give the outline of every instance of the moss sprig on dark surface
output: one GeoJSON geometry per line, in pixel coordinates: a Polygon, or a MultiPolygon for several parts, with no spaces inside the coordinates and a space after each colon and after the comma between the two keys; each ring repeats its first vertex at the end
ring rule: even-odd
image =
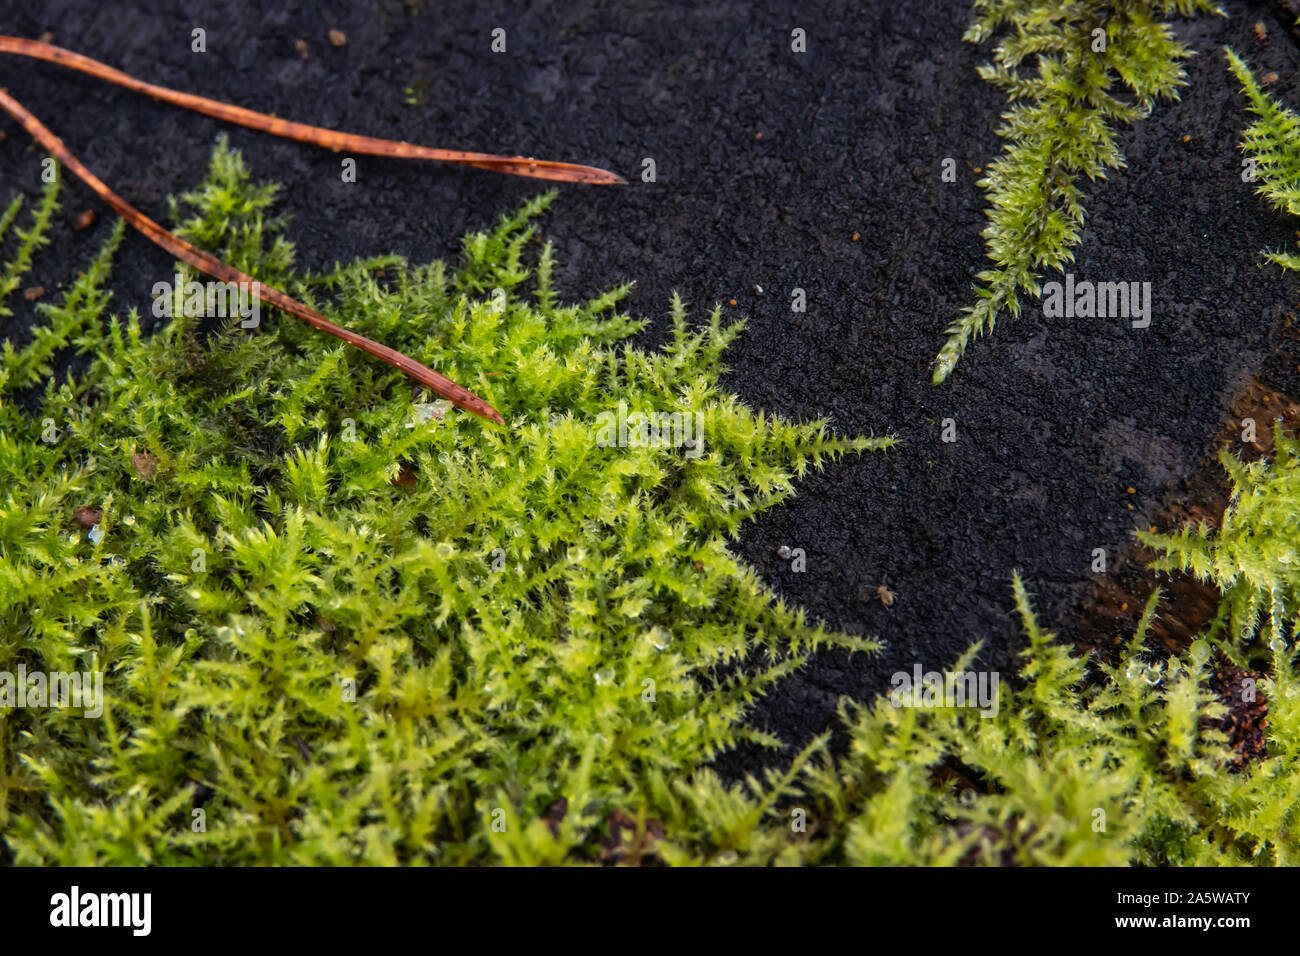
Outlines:
{"type": "MultiPolygon", "coordinates": [[[[1229,48],[1225,50],[1230,70],[1240,85],[1255,119],[1246,129],[1240,146],[1251,164],[1242,177],[1256,183],[1256,192],[1277,210],[1293,216],[1300,216],[1300,116],[1264,91],[1259,84],[1249,66],[1236,52],[1229,48]]],[[[1285,269],[1300,270],[1300,256],[1281,250],[1273,250],[1266,253],[1268,259],[1285,269]]]]}
{"type": "Polygon", "coordinates": [[[1209,0],[975,0],[976,18],[964,39],[980,44],[1001,33],[991,63],[980,67],[980,76],[1003,91],[1011,104],[997,133],[1008,141],[1004,155],[988,165],[988,175],[977,184],[989,193],[988,225],[983,232],[992,266],[977,274],[976,301],[947,329],[948,339],[934,361],[934,384],[946,381],[973,338],[990,332],[1004,311],[1015,319],[1022,310],[1021,295],[1040,295],[1042,275],[1070,264],[1084,219],[1082,179],[1095,180],[1126,164],[1116,142],[1116,128],[1147,117],[1158,99],[1176,98],[1185,76],[1180,63],[1192,53],[1176,40],[1165,18],[1222,12],[1209,0]]]}
{"type": "Polygon", "coordinates": [[[1220,584],[1226,599],[1210,633],[1230,650],[1258,640],[1285,650],[1300,632],[1300,444],[1286,437],[1278,424],[1274,438],[1275,457],[1272,462],[1262,460],[1246,464],[1226,451],[1219,457],[1231,483],[1231,497],[1218,527],[1188,527],[1172,534],[1138,533],[1142,542],[1163,552],[1154,568],[1189,572],[1201,580],[1220,584]]]}

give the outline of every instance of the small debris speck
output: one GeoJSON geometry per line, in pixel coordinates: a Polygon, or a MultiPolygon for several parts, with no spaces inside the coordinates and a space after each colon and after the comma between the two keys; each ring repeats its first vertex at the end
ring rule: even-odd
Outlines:
{"type": "Polygon", "coordinates": [[[75,511],[73,516],[77,523],[85,528],[91,528],[97,525],[102,517],[102,510],[87,506],[83,506],[75,511]]]}
{"type": "Polygon", "coordinates": [[[93,209],[86,209],[77,216],[74,223],[75,230],[83,230],[89,227],[93,222],[95,217],[95,213],[93,209]]]}
{"type": "Polygon", "coordinates": [[[347,36],[343,31],[336,29],[332,29],[328,31],[329,42],[336,47],[342,47],[346,45],[347,41],[347,36]]]}
{"type": "Polygon", "coordinates": [[[132,463],[134,468],[143,479],[147,480],[151,480],[155,477],[157,469],[157,461],[153,456],[146,452],[133,452],[132,457],[132,463]]]}
{"type": "Polygon", "coordinates": [[[45,295],[46,291],[43,286],[34,286],[24,290],[24,296],[27,301],[33,302],[41,298],[45,295]]]}
{"type": "Polygon", "coordinates": [[[413,404],[412,409],[414,416],[413,421],[406,427],[412,427],[416,425],[442,421],[446,413],[451,407],[451,403],[445,400],[441,400],[431,403],[419,403],[413,404]]]}
{"type": "Polygon", "coordinates": [[[400,463],[398,476],[394,478],[390,482],[394,487],[413,488],[418,486],[418,480],[415,473],[415,469],[413,465],[407,462],[400,463]]]}

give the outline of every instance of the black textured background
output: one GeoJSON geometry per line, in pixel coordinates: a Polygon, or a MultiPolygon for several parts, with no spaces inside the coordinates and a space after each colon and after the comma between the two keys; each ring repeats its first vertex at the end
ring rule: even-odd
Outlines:
{"type": "MultiPolygon", "coordinates": [[[[1258,249],[1295,241],[1288,225],[1242,184],[1236,140],[1247,119],[1220,54],[1225,42],[1283,80],[1273,89],[1300,106],[1297,47],[1267,3],[1226,3],[1231,18],[1178,23],[1177,31],[1197,51],[1182,98],[1121,135],[1129,169],[1089,187],[1087,228],[1074,271],[1080,278],[1152,281],[1153,326],[1136,332],[1119,320],[1044,320],[1034,310],[973,346],[946,387],[930,386],[929,365],[983,265],[983,196],[973,183],[1002,146],[994,134],[1004,102],[974,71],[990,52],[960,40],[971,13],[966,2],[854,3],[375,2],[162,4],[52,1],[0,3],[0,33],[52,40],[151,81],[313,124],[438,146],[530,155],[615,168],[634,182],[628,189],[564,187],[543,229],[556,244],[561,292],[575,299],[636,278],[631,310],[654,318],[647,345],[663,333],[671,290],[680,290],[700,318],[717,301],[750,326],[730,355],[729,385],[752,404],[798,418],[825,415],[844,433],[897,433],[905,442],[896,452],[850,460],[804,482],[796,499],[749,528],[738,548],[783,594],[835,628],[882,638],[887,650],[871,658],[824,654],[762,705],[755,719],[795,741],[827,727],[838,695],[875,696],[898,668],[945,666],[976,638],[986,640],[985,664],[1010,671],[1018,634],[1010,613],[1009,572],[1022,567],[1045,623],[1070,635],[1095,546],[1116,553],[1206,457],[1231,393],[1262,363],[1269,336],[1300,288],[1259,263],[1258,249]],[[795,575],[776,556],[780,544],[806,549],[807,572],[795,575]],[[806,289],[808,313],[791,314],[791,288],[806,289]],[[958,160],[959,182],[941,183],[942,158],[958,160]],[[887,610],[875,596],[883,575],[898,598],[887,610]],[[808,53],[791,53],[790,30],[807,30],[808,53]],[[655,158],[658,182],[639,182],[642,158],[655,158]],[[190,30],[207,30],[207,53],[190,52],[190,30]],[[955,418],[959,441],[942,444],[940,421],[955,418]],[[489,51],[493,28],[507,30],[507,53],[489,51]],[[346,48],[329,46],[329,28],[346,31],[346,48]]],[[[59,68],[10,57],[0,62],[3,84],[129,202],[165,222],[167,195],[192,187],[203,175],[215,136],[225,131],[259,177],[281,180],[301,263],[311,267],[394,250],[418,260],[454,255],[462,232],[487,226],[545,186],[477,170],[358,157],[358,183],[341,183],[338,155],[208,120],[59,68]]],[[[42,253],[30,281],[53,290],[89,260],[111,222],[88,189],[68,178],[54,246],[42,253]],[[100,211],[94,228],[74,233],[71,220],[85,207],[100,211]]],[[[129,232],[116,272],[117,308],[145,307],[153,282],[170,277],[171,257],[129,232]]],[[[0,199],[37,188],[42,151],[8,118],[0,120],[0,199]]],[[[16,295],[16,316],[0,334],[23,338],[33,308],[16,295]]]]}

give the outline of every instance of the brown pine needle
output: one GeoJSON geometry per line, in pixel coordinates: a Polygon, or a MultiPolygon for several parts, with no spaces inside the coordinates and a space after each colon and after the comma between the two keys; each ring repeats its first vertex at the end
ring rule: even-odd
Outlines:
{"type": "MultiPolygon", "coordinates": [[[[229,104],[144,82],[91,58],[41,41],[0,35],[0,52],[30,57],[61,65],[171,104],[257,130],[335,150],[374,155],[451,162],[530,178],[604,185],[627,184],[621,176],[608,171],[582,165],[419,146],[407,143],[339,132],[288,121],[229,104]]],[[[261,284],[208,253],[174,235],[121,199],[79,161],[65,145],[5,90],[0,90],[0,104],[38,140],[135,228],[158,245],[198,269],[223,281],[245,283],[263,300],[396,367],[457,406],[502,424],[501,415],[481,398],[402,353],[339,326],[280,291],[261,284]]]]}
{"type": "MultiPolygon", "coordinates": [[[[626,185],[624,178],[606,170],[575,164],[428,147],[334,131],[285,120],[226,103],[144,82],[91,58],[47,43],[18,37],[0,36],[0,51],[55,63],[174,105],[257,130],[335,150],[374,155],[451,162],[519,176],[556,181],[608,185],[626,185]]],[[[38,140],[135,228],[158,245],[198,269],[223,281],[247,283],[263,300],[396,367],[457,406],[499,423],[505,423],[499,413],[482,399],[410,357],[342,327],[276,289],[264,286],[208,253],[174,235],[121,199],[79,162],[66,146],[5,90],[0,90],[0,104],[38,140]]]]}
{"type": "Polygon", "coordinates": [[[56,136],[4,89],[0,89],[0,106],[18,120],[29,133],[129,223],[157,245],[203,272],[225,282],[238,283],[255,292],[261,300],[277,307],[399,369],[457,406],[501,424],[505,421],[495,408],[463,387],[405,355],[368,338],[334,324],[318,313],[280,291],[262,284],[207,252],[174,235],[136,209],[112,191],[76,158],[56,136]]]}
{"type": "Polygon", "coordinates": [[[624,178],[607,170],[568,163],[545,161],[519,156],[510,157],[492,154],[441,149],[335,131],[285,120],[222,102],[144,82],[91,58],[50,44],[23,38],[0,36],[0,53],[10,53],[44,60],[75,70],[171,104],[253,129],[335,150],[372,155],[451,162],[519,176],[556,181],[608,185],[627,185],[624,178]]]}

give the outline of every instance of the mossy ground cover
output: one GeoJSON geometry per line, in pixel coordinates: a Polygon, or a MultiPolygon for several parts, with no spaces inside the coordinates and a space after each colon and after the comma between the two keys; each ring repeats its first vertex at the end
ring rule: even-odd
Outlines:
{"type": "MultiPolygon", "coordinates": [[[[476,389],[506,414],[505,428],[419,400],[403,377],[278,314],[257,330],[177,316],[151,337],[104,292],[122,225],[26,340],[4,350],[0,416],[0,671],[104,672],[103,716],[50,707],[7,708],[0,720],[0,831],[7,862],[123,864],[434,863],[1284,863],[1296,860],[1295,605],[1278,605],[1283,631],[1212,634],[1183,657],[1159,658],[1137,636],[1114,665],[1073,656],[1038,626],[1019,577],[1013,591],[1028,645],[991,718],[969,709],[896,707],[887,699],[844,706],[849,750],[833,757],[823,735],[780,770],[729,785],[708,764],[737,742],[775,743],[744,721],[750,705],[822,646],[872,654],[872,642],[819,629],[774,597],[729,548],[743,522],[788,497],[809,471],[856,453],[901,454],[890,437],[837,436],[822,422],[793,423],[748,409],[719,385],[724,348],[742,331],[714,314],[695,326],[675,301],[670,342],[654,353],[625,344],[640,324],[617,311],[625,289],[566,306],[553,286],[552,252],[533,235],[546,197],[464,242],[460,263],[416,265],[385,255],[315,274],[296,269],[270,185],[256,185],[236,153],[219,146],[206,181],[173,210],[180,230],[196,244],[476,389]],[[1269,708],[1267,757],[1232,773],[1209,683],[1216,654],[1257,662],[1269,708]],[[602,417],[624,403],[632,410],[702,414],[704,447],[622,447],[601,442],[602,417]],[[90,356],[84,374],[50,378],[51,362],[69,348],[90,356]]],[[[7,206],[5,291],[17,290],[58,208],[57,182],[27,212],[7,206]]],[[[1297,460],[1290,454],[1239,478],[1243,495],[1289,501],[1297,460]]],[[[1225,564],[1195,564],[1229,592],[1237,580],[1225,564]]],[[[1248,538],[1275,509],[1252,510],[1248,538]]]]}
{"type": "MultiPolygon", "coordinates": [[[[569,2],[562,12],[502,3],[320,3],[292,8],[234,0],[210,0],[203,13],[128,0],[51,6],[1,2],[7,33],[53,40],[146,79],[299,120],[414,142],[569,159],[614,168],[635,181],[627,190],[563,189],[544,230],[555,246],[556,283],[574,300],[635,280],[620,309],[648,321],[633,341],[652,350],[671,336],[670,295],[679,289],[698,322],[715,302],[747,325],[727,350],[725,385],[752,406],[805,422],[826,416],[843,435],[899,434],[907,452],[853,457],[800,483],[801,493],[747,525],[734,549],[784,598],[830,628],[881,641],[880,654],[822,653],[760,701],[754,722],[798,748],[834,724],[837,698],[871,699],[916,660],[941,668],[982,638],[980,666],[1011,674],[1023,635],[1011,613],[1008,572],[1022,566],[1040,615],[1068,641],[1076,640],[1074,606],[1094,589],[1090,554],[1099,545],[1115,557],[1136,527],[1148,527],[1206,451],[1242,367],[1268,346],[1268,330],[1300,297],[1300,285],[1258,265],[1257,249],[1292,247],[1294,227],[1266,210],[1239,179],[1242,101],[1217,52],[1227,42],[1280,81],[1268,89],[1293,103],[1296,45],[1267,2],[1224,1],[1231,16],[1169,17],[1179,41],[1199,54],[1183,61],[1188,84],[1139,122],[1114,127],[1129,166],[1085,187],[1087,217],[1074,270],[1082,278],[1151,278],[1157,311],[1148,335],[1111,322],[1042,322],[1033,311],[976,344],[944,387],[931,386],[928,368],[983,265],[987,196],[977,182],[1007,145],[996,133],[1008,99],[978,75],[1000,41],[963,42],[972,6],[943,0],[847,0],[831,14],[781,0],[719,0],[706,4],[569,2]],[[490,31],[502,25],[511,33],[508,54],[491,54],[490,31]],[[806,574],[779,558],[781,545],[807,551],[806,574]],[[808,54],[790,51],[792,25],[808,29],[808,54]],[[208,52],[192,53],[190,30],[208,27],[208,52]],[[658,183],[638,179],[645,156],[658,160],[658,183]],[[424,82],[425,105],[407,104],[404,89],[424,82]],[[957,419],[958,441],[940,441],[942,419],[957,419]],[[790,311],[794,286],[807,292],[807,313],[790,311]],[[942,181],[943,157],[957,160],[957,183],[942,181]],[[886,607],[875,590],[885,577],[897,600],[886,607]],[[330,45],[329,28],[346,31],[347,46],[330,45]],[[1256,18],[1269,24],[1264,43],[1252,31],[1256,18]]],[[[3,79],[100,176],[144,212],[170,224],[166,202],[201,179],[216,134],[227,131],[258,176],[279,181],[300,266],[324,273],[334,262],[399,252],[413,262],[456,261],[460,236],[488,228],[539,190],[523,180],[421,164],[360,160],[358,183],[340,183],[339,156],[194,116],[54,67],[13,59],[3,79]]],[[[50,303],[90,260],[114,223],[87,189],[67,180],[53,229],[0,330],[18,342],[44,321],[20,292],[43,284],[50,303]],[[97,210],[92,228],[73,229],[76,213],[97,210]]],[[[146,334],[158,324],[148,309],[151,285],[172,275],[172,259],[127,231],[109,281],[118,313],[137,306],[146,334]]],[[[32,195],[42,153],[14,123],[0,149],[7,202],[15,185],[32,195]]],[[[731,780],[756,766],[747,750],[718,763],[731,780]]]]}
{"type": "MultiPolygon", "coordinates": [[[[560,859],[596,847],[600,828],[616,810],[670,817],[674,779],[748,734],[739,720],[747,703],[819,644],[870,645],[816,630],[770,595],[725,547],[741,522],[789,494],[795,477],[847,452],[887,449],[892,438],[837,438],[822,423],[794,424],[752,412],[717,387],[721,352],[741,328],[722,324],[719,312],[695,332],[675,301],[673,342],[656,354],[621,345],[639,324],[615,311],[625,288],[577,306],[563,306],[552,286],[551,250],[530,241],[543,196],[487,234],[468,236],[458,268],[374,258],[320,275],[300,275],[270,213],[275,187],[253,185],[238,156],[219,147],[206,183],[184,199],[183,235],[234,264],[487,393],[510,417],[505,429],[412,398],[410,382],[288,319],[252,334],[235,319],[214,330],[183,314],[147,339],[134,314],[109,318],[104,286],[121,226],[27,344],[4,352],[1,670],[106,672],[103,719],[27,710],[5,712],[2,821],[9,853],[19,862],[384,862],[560,859]],[[620,402],[634,412],[699,414],[701,447],[601,447],[597,433],[620,402]],[[35,405],[23,389],[39,388],[54,351],[70,346],[96,356],[85,375],[47,384],[35,405]],[[574,808],[553,831],[542,818],[558,799],[574,808]]],[[[12,289],[56,210],[57,183],[47,188],[6,275],[12,289]]]]}

